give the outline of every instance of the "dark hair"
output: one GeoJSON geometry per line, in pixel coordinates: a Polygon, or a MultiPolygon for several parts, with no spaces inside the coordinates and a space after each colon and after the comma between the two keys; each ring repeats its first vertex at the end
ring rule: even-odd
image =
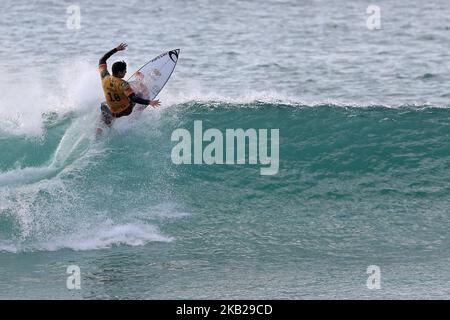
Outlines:
{"type": "Polygon", "coordinates": [[[126,70],[126,65],[125,61],[116,61],[112,66],[112,71],[113,75],[117,75],[120,72],[122,72],[126,70]]]}

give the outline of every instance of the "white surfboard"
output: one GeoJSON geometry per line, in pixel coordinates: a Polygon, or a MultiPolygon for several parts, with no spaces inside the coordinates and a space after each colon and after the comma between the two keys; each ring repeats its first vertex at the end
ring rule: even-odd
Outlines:
{"type": "Polygon", "coordinates": [[[136,94],[138,96],[145,99],[154,100],[169,79],[177,63],[180,49],[176,49],[164,53],[149,61],[131,76],[128,80],[131,87],[136,94]]]}

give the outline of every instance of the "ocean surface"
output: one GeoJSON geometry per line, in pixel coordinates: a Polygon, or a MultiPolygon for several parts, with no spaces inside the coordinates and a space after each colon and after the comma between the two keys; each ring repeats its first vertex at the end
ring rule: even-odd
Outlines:
{"type": "Polygon", "coordinates": [[[3,0],[0,19],[0,299],[450,299],[450,5],[448,1],[333,1],[329,0],[189,1],[21,1],[3,0]],[[130,74],[150,59],[167,50],[181,48],[177,68],[159,97],[163,106],[120,119],[100,137],[95,136],[102,93],[97,67],[99,57],[122,42],[128,42],[128,49],[113,56],[108,62],[125,59],[130,74]],[[184,128],[191,132],[198,119],[205,129],[279,129],[279,172],[274,175],[260,175],[261,165],[175,165],[171,158],[173,130],[184,128]],[[368,5],[380,6],[381,30],[368,30],[368,5]],[[80,267],[80,290],[67,288],[67,267],[73,265],[80,267]],[[379,266],[379,287],[368,286],[368,266],[379,266]],[[80,8],[79,29],[70,24],[73,4],[80,8]]]}

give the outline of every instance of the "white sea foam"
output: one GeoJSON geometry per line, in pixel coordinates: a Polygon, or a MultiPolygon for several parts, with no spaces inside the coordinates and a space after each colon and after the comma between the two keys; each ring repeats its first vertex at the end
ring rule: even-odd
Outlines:
{"type": "Polygon", "coordinates": [[[108,221],[100,226],[86,230],[82,229],[77,232],[62,236],[51,237],[48,241],[38,241],[30,244],[22,243],[15,244],[10,241],[0,241],[0,251],[8,252],[49,251],[56,251],[62,249],[70,249],[78,251],[92,250],[109,248],[120,245],[141,246],[151,242],[172,242],[174,238],[162,234],[156,226],[147,224],[138,224],[134,223],[120,224],[115,225],[108,221]]]}
{"type": "Polygon", "coordinates": [[[86,230],[81,230],[80,232],[61,237],[57,237],[47,242],[41,243],[36,246],[40,250],[53,251],[64,248],[76,250],[88,250],[109,248],[116,245],[122,245],[139,246],[144,245],[149,242],[171,242],[173,238],[162,234],[156,226],[145,224],[137,224],[131,223],[114,225],[108,222],[98,227],[86,230]]]}
{"type": "Polygon", "coordinates": [[[78,61],[72,61],[65,64],[57,70],[54,76],[58,81],[49,80],[48,75],[44,75],[37,70],[27,69],[27,73],[17,79],[18,75],[3,74],[3,78],[11,78],[16,80],[1,83],[2,98],[0,102],[0,111],[2,115],[0,122],[0,130],[19,135],[34,136],[41,136],[44,132],[44,115],[53,112],[60,116],[68,112],[87,113],[98,107],[102,94],[98,73],[95,67],[86,62],[78,61]]]}

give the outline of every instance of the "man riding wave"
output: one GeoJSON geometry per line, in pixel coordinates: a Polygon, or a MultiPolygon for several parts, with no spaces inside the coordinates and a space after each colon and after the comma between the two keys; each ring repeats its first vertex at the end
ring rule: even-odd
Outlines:
{"type": "Polygon", "coordinates": [[[160,101],[144,99],[136,94],[130,86],[128,82],[123,79],[127,71],[127,64],[123,61],[115,62],[112,66],[112,75],[109,74],[106,63],[107,59],[117,52],[126,49],[127,45],[128,44],[122,43],[104,55],[99,61],[99,70],[103,89],[106,101],[101,104],[102,120],[107,126],[111,126],[114,119],[130,115],[132,112],[136,104],[146,105],[150,105],[154,107],[160,106],[160,101]]]}

